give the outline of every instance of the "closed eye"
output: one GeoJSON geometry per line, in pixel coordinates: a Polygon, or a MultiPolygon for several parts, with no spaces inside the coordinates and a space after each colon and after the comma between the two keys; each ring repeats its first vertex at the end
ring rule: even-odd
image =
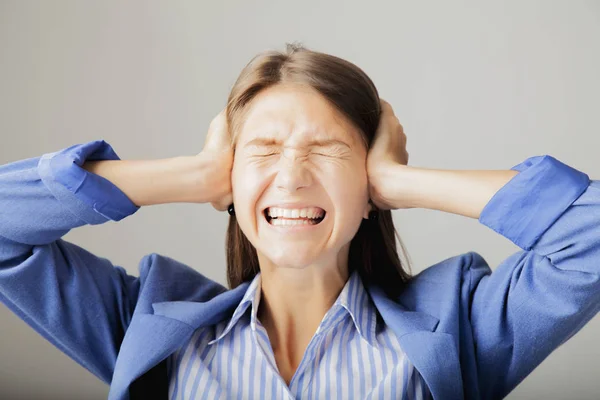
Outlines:
{"type": "Polygon", "coordinates": [[[345,150],[346,149],[335,148],[331,148],[329,149],[321,149],[318,151],[313,151],[312,154],[324,157],[339,158],[343,158],[341,159],[347,158],[350,156],[349,151],[345,150]]]}
{"type": "Polygon", "coordinates": [[[272,152],[261,154],[254,154],[254,156],[259,157],[267,157],[271,156],[276,155],[279,153],[275,151],[273,152],[272,152]]]}
{"type": "Polygon", "coordinates": [[[280,150],[276,148],[273,146],[250,146],[247,150],[247,154],[252,157],[256,157],[260,158],[272,156],[280,153],[280,150]]]}

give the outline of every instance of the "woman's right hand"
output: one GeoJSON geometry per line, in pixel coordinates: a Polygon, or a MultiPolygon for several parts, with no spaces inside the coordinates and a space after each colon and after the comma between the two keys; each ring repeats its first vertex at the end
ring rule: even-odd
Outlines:
{"type": "Polygon", "coordinates": [[[209,184],[205,187],[210,188],[210,194],[209,201],[213,207],[219,211],[225,211],[233,201],[231,183],[231,174],[233,163],[233,151],[231,139],[231,135],[228,128],[225,109],[223,109],[210,123],[203,150],[196,156],[201,158],[211,166],[207,177],[209,184]]]}

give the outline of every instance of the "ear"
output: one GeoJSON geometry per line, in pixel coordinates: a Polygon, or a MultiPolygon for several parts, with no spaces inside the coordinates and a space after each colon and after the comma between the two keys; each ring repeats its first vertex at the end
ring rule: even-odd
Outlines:
{"type": "Polygon", "coordinates": [[[370,201],[366,204],[363,214],[363,219],[369,220],[369,213],[372,209],[373,211],[373,207],[370,201]]]}

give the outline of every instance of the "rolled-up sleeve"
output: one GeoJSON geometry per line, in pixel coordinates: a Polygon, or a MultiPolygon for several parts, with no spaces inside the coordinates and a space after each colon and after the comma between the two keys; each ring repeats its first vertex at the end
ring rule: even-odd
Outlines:
{"type": "Polygon", "coordinates": [[[125,331],[129,325],[139,296],[140,279],[127,273],[126,269],[61,238],[72,229],[87,224],[100,224],[109,220],[118,221],[140,209],[111,182],[80,167],[87,160],[117,160],[118,156],[107,142],[99,140],[74,146],[38,157],[18,161],[0,166],[0,301],[41,335],[81,365],[107,383],[111,381],[116,359],[125,331]]]}
{"type": "Polygon", "coordinates": [[[590,180],[588,175],[548,155],[532,157],[513,167],[518,173],[492,197],[480,215],[479,222],[510,240],[522,249],[504,260],[493,272],[478,253],[472,253],[472,263],[465,272],[465,290],[469,291],[470,306],[469,311],[478,369],[478,378],[483,398],[503,398],[555,349],[579,331],[600,309],[600,181],[590,180]]]}
{"type": "Polygon", "coordinates": [[[45,154],[39,159],[38,170],[42,181],[53,194],[70,209],[76,211],[79,217],[90,224],[104,222],[109,219],[114,221],[118,221],[136,212],[139,208],[114,184],[101,176],[89,172],[82,168],[85,161],[102,160],[121,160],[113,148],[103,140],[97,140],[86,143],[75,145],[54,153],[45,154]]]}

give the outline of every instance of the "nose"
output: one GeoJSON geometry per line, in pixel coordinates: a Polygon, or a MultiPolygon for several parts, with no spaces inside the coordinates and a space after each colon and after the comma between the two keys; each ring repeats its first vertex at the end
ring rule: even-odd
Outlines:
{"type": "Polygon", "coordinates": [[[295,151],[291,149],[286,149],[278,162],[278,168],[274,183],[277,189],[291,193],[303,188],[310,186],[312,182],[312,176],[306,165],[306,156],[300,155],[295,151]]]}

